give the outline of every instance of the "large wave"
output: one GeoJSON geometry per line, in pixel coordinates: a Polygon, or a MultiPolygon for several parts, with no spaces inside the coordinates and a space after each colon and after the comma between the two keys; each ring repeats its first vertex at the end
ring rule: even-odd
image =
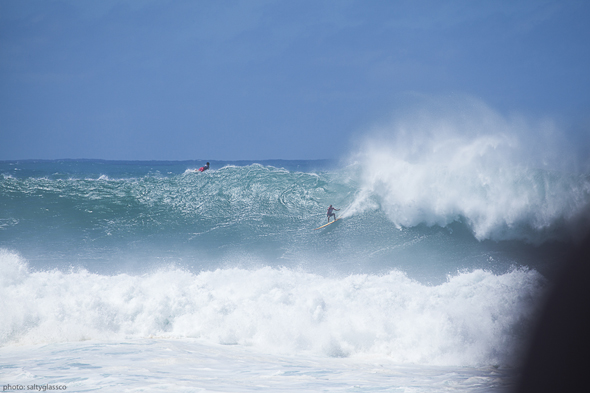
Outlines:
{"type": "Polygon", "coordinates": [[[357,165],[352,167],[359,172],[359,190],[347,214],[352,215],[368,209],[381,208],[390,220],[400,227],[412,227],[421,223],[444,226],[454,221],[462,221],[469,225],[477,239],[526,239],[537,243],[551,238],[581,238],[588,230],[590,219],[590,173],[583,171],[587,168],[553,123],[547,120],[534,123],[518,117],[505,118],[477,100],[463,98],[443,103],[439,101],[431,102],[427,110],[414,111],[399,116],[390,124],[376,128],[359,142],[361,147],[353,158],[357,165]]]}
{"type": "Polygon", "coordinates": [[[68,272],[31,270],[20,256],[0,249],[0,308],[4,311],[0,323],[0,345],[35,344],[89,340],[120,340],[153,337],[178,338],[196,338],[207,344],[247,345],[268,353],[309,353],[325,356],[361,356],[369,354],[386,355],[394,361],[438,365],[476,365],[511,364],[521,349],[537,310],[540,294],[544,292],[545,280],[534,270],[513,270],[499,276],[480,270],[453,275],[442,285],[428,286],[415,282],[396,270],[384,275],[358,274],[337,278],[320,276],[293,269],[264,267],[250,270],[234,268],[205,271],[196,274],[172,267],[137,276],[122,274],[107,276],[76,270],[68,272]]]}
{"type": "MultiPolygon", "coordinates": [[[[419,148],[413,158],[400,146],[413,138],[405,136],[396,144],[365,145],[362,166],[352,165],[339,170],[304,172],[254,164],[243,166],[228,165],[202,173],[194,173],[181,164],[177,173],[146,173],[149,168],[131,163],[125,166],[125,177],[111,174],[117,163],[100,163],[104,173],[82,168],[75,175],[55,171],[40,177],[4,175],[0,180],[0,215],[1,247],[19,251],[37,268],[57,268],[63,271],[72,266],[82,266],[90,271],[111,274],[121,272],[144,272],[170,262],[194,269],[213,269],[218,267],[273,266],[304,267],[307,271],[322,274],[335,271],[342,273],[385,273],[395,268],[422,282],[441,282],[447,274],[462,269],[491,269],[495,273],[505,272],[512,265],[526,265],[547,274],[546,266],[558,261],[561,249],[537,248],[520,243],[508,246],[476,241],[473,234],[479,239],[530,239],[538,242],[575,233],[576,223],[583,229],[589,226],[583,209],[588,209],[588,178],[576,173],[526,167],[495,167],[487,162],[492,137],[464,137],[461,144],[445,142],[455,147],[446,149],[446,153],[480,144],[483,155],[451,167],[427,155],[423,157],[419,148]],[[346,219],[321,231],[312,230],[326,222],[326,207],[332,203],[346,219]]],[[[417,139],[424,146],[438,138],[417,139]]],[[[29,166],[34,170],[47,167],[42,163],[29,166]]],[[[83,168],[87,163],[76,162],[83,168]]]]}
{"type": "Polygon", "coordinates": [[[367,212],[382,211],[396,227],[415,227],[422,224],[445,227],[454,222],[464,222],[478,240],[526,239],[534,242],[581,237],[588,231],[590,219],[590,173],[577,169],[576,161],[567,159],[566,144],[551,123],[528,124],[520,119],[506,120],[481,104],[473,110],[463,115],[432,114],[403,118],[364,137],[351,165],[338,170],[307,173],[254,164],[243,166],[228,165],[204,174],[195,174],[191,169],[177,175],[139,172],[127,178],[112,178],[105,174],[92,178],[66,177],[62,174],[20,178],[5,174],[0,181],[0,197],[8,208],[0,219],[0,227],[13,227],[28,222],[37,226],[39,233],[72,229],[72,236],[87,235],[87,240],[108,236],[155,235],[159,233],[192,233],[197,235],[213,231],[221,231],[238,223],[242,233],[292,231],[319,224],[326,207],[333,204],[342,208],[343,217],[365,217],[367,212]]]}

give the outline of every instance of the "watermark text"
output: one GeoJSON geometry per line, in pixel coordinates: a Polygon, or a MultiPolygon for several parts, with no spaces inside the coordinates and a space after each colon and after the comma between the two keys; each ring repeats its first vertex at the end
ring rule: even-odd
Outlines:
{"type": "Polygon", "coordinates": [[[58,391],[67,390],[67,385],[51,384],[45,384],[39,385],[35,384],[31,385],[13,384],[5,384],[1,386],[3,392],[12,391],[36,391],[40,392],[53,391],[58,391]]]}

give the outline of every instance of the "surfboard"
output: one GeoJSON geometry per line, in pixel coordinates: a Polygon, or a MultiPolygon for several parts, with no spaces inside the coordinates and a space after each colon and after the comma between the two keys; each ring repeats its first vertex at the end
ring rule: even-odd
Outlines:
{"type": "Polygon", "coordinates": [[[337,219],[330,222],[326,224],[314,229],[315,230],[321,229],[326,227],[331,224],[332,224],[337,221],[341,219],[339,218],[337,218],[337,219]]]}

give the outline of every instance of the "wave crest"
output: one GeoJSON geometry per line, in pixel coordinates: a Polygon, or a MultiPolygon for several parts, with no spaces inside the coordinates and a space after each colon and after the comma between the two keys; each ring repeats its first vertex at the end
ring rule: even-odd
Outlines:
{"type": "Polygon", "coordinates": [[[445,226],[454,221],[465,221],[478,239],[522,239],[538,241],[565,236],[581,237],[587,231],[590,214],[590,175],[577,173],[573,162],[568,163],[569,153],[554,125],[546,121],[532,126],[522,119],[507,120],[480,103],[476,103],[464,112],[457,112],[414,115],[377,130],[366,138],[355,158],[360,166],[360,188],[348,214],[352,214],[377,205],[383,210],[389,219],[399,227],[424,224],[445,226]]]}

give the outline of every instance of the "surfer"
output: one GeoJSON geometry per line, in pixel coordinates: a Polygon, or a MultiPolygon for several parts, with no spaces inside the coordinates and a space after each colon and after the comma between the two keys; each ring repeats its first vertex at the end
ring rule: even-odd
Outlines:
{"type": "Polygon", "coordinates": [[[327,211],[328,222],[330,222],[330,217],[333,216],[334,218],[334,220],[336,220],[336,216],[334,212],[332,211],[338,211],[341,209],[336,209],[330,205],[327,211]]]}
{"type": "Polygon", "coordinates": [[[199,168],[198,171],[203,172],[209,169],[210,164],[208,161],[205,166],[199,168]]]}

